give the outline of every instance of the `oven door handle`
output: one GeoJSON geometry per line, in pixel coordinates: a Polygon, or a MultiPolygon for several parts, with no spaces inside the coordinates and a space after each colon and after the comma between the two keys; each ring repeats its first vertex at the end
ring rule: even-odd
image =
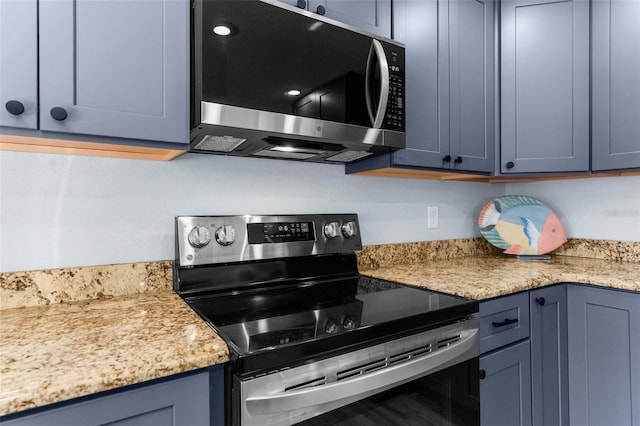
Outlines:
{"type": "Polygon", "coordinates": [[[478,356],[478,330],[471,330],[462,337],[459,341],[425,356],[350,379],[295,391],[259,396],[251,396],[246,398],[246,408],[251,415],[262,415],[283,412],[345,400],[349,402],[386,390],[472,358],[478,356]]]}

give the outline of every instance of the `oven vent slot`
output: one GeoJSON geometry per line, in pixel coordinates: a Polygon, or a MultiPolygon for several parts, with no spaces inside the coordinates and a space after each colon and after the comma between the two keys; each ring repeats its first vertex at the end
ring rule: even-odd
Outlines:
{"type": "Polygon", "coordinates": [[[376,370],[386,367],[388,364],[386,358],[382,358],[368,363],[363,364],[350,368],[346,370],[338,371],[336,375],[336,380],[339,381],[348,378],[364,374],[376,370]]]}
{"type": "Polygon", "coordinates": [[[450,345],[455,342],[461,340],[461,335],[457,335],[441,340],[438,341],[437,346],[438,349],[449,346],[450,345]]]}
{"type": "Polygon", "coordinates": [[[407,361],[411,359],[431,352],[431,344],[429,344],[424,346],[416,348],[412,350],[393,355],[389,359],[389,364],[392,365],[401,362],[407,361]]]}
{"type": "Polygon", "coordinates": [[[432,344],[428,344],[423,346],[407,351],[392,355],[386,358],[382,358],[374,361],[363,364],[344,370],[337,372],[336,379],[338,381],[352,377],[362,375],[397,364],[402,363],[427,354],[432,351],[432,344]]]}
{"type": "Polygon", "coordinates": [[[285,392],[296,390],[313,387],[322,385],[326,384],[326,377],[322,377],[291,386],[285,388],[285,392]]]}

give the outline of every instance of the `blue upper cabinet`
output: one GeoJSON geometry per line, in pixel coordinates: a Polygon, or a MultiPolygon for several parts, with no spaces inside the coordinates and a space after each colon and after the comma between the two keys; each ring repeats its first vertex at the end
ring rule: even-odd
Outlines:
{"type": "Polygon", "coordinates": [[[437,169],[480,172],[490,172],[494,170],[495,128],[494,101],[495,58],[494,41],[494,3],[490,0],[399,0],[394,2],[394,38],[406,45],[406,148],[386,156],[361,160],[347,165],[347,172],[358,172],[387,167],[437,169]]]}
{"type": "Polygon", "coordinates": [[[589,0],[502,0],[501,7],[501,165],[499,170],[503,173],[569,172],[590,170],[589,125],[589,0]]]}
{"type": "Polygon", "coordinates": [[[281,1],[329,18],[337,20],[374,34],[389,38],[391,37],[391,0],[279,0],[281,1]]]}
{"type": "Polygon", "coordinates": [[[0,6],[0,126],[9,126],[19,128],[36,129],[38,113],[37,48],[38,44],[37,33],[37,0],[2,0],[0,6]]]}
{"type": "Polygon", "coordinates": [[[593,171],[635,168],[640,168],[640,2],[629,0],[592,0],[592,167],[593,171]]]}
{"type": "MultiPolygon", "coordinates": [[[[406,148],[390,155],[391,165],[421,167],[446,167],[442,160],[449,152],[447,116],[447,110],[440,100],[448,103],[448,92],[446,83],[439,79],[439,75],[443,78],[448,71],[446,64],[447,50],[441,53],[446,56],[439,63],[438,59],[439,40],[447,35],[447,25],[439,27],[438,23],[447,20],[446,8],[438,9],[438,0],[401,0],[394,3],[394,38],[405,44],[405,51],[406,135],[406,148]]],[[[365,167],[377,159],[366,159],[358,163],[365,167]]]]}
{"type": "Polygon", "coordinates": [[[35,104],[39,101],[39,130],[75,135],[89,135],[187,144],[189,140],[189,2],[185,0],[136,0],[112,2],[106,1],[74,0],[2,0],[2,95],[2,126],[36,128],[35,104]],[[5,103],[14,99],[25,105],[24,119],[9,112],[5,103]],[[35,87],[39,87],[38,100],[34,96],[35,87]],[[4,91],[5,87],[15,87],[15,91],[4,91]],[[39,81],[35,81],[34,75],[39,75],[39,81]]]}
{"type": "Polygon", "coordinates": [[[494,81],[495,77],[494,62],[494,0],[449,0],[449,38],[448,42],[449,58],[449,143],[452,169],[474,171],[491,172],[494,167],[494,152],[495,146],[494,125],[495,121],[494,108],[494,81]]]}

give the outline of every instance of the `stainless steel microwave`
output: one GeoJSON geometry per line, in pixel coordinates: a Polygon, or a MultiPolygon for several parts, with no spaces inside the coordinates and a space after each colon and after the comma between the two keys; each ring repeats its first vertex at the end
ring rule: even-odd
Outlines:
{"type": "Polygon", "coordinates": [[[362,31],[331,19],[323,17],[274,0],[194,0],[192,4],[191,83],[192,109],[191,152],[335,163],[345,163],[368,156],[390,152],[405,147],[405,58],[403,44],[362,31]]]}

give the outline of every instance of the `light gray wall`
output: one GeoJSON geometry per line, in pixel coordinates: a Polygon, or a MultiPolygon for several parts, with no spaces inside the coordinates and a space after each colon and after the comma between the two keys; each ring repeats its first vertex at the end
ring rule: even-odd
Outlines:
{"type": "Polygon", "coordinates": [[[551,181],[524,183],[512,183],[506,184],[506,194],[528,195],[539,199],[558,213],[561,219],[569,237],[576,238],[617,240],[622,241],[640,241],[640,176],[618,177],[551,181]]]}
{"type": "Polygon", "coordinates": [[[174,254],[173,241],[173,217],[180,214],[215,214],[355,212],[359,214],[364,245],[373,244],[474,237],[480,235],[474,219],[486,201],[504,193],[504,185],[348,176],[344,175],[342,166],[188,154],[170,162],[161,162],[8,152],[0,152],[0,272],[172,259],[174,254]],[[440,225],[439,229],[427,229],[427,208],[430,204],[440,206],[440,225]]]}
{"type": "Polygon", "coordinates": [[[180,214],[213,214],[355,212],[359,214],[364,245],[471,237],[480,236],[475,223],[480,208],[490,199],[505,194],[531,195],[542,200],[560,215],[569,237],[640,241],[640,176],[512,184],[489,184],[346,176],[340,166],[188,154],[170,162],[113,159],[0,151],[0,272],[173,259],[173,216],[180,214]],[[440,228],[427,230],[426,221],[428,205],[437,205],[440,209],[440,228]]]}

